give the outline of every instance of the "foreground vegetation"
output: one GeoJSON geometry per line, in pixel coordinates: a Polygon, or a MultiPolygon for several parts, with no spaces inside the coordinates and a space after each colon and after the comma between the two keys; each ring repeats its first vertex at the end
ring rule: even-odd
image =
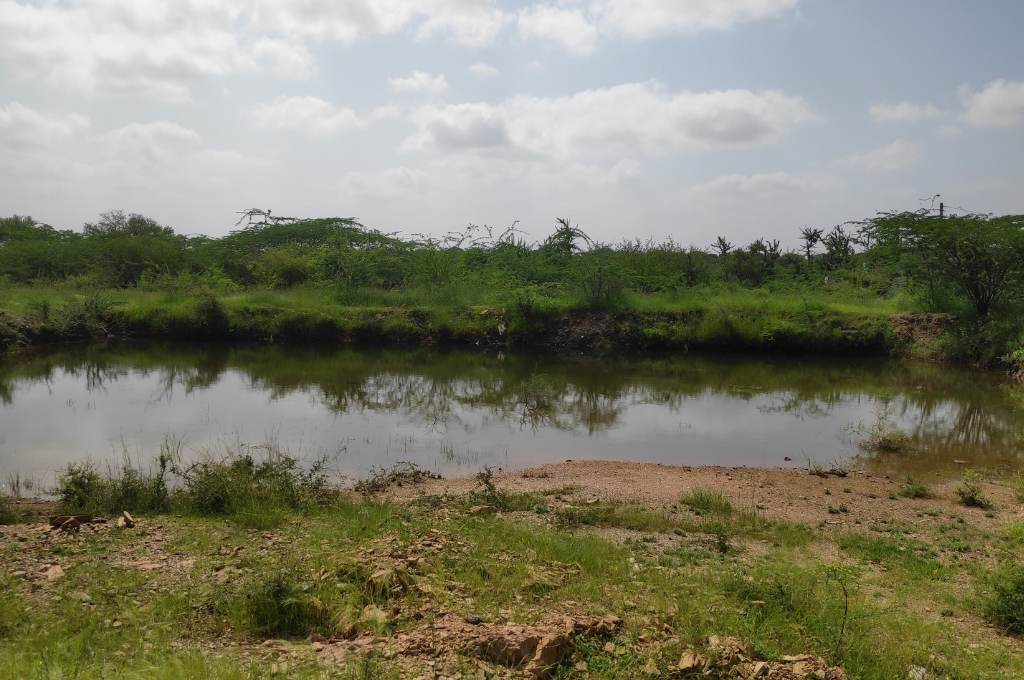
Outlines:
{"type": "Polygon", "coordinates": [[[541,243],[527,244],[514,227],[499,234],[479,226],[443,239],[399,237],[365,229],[351,219],[282,219],[257,210],[247,212],[247,225],[223,238],[185,237],[143,216],[109,212],[79,232],[58,230],[25,217],[0,218],[0,344],[8,345],[123,334],[181,338],[368,340],[501,345],[514,344],[631,349],[708,348],[875,353],[913,352],[1008,365],[1022,359],[1021,293],[1024,287],[1024,245],[1020,217],[940,216],[927,211],[889,214],[830,230],[804,229],[801,251],[784,251],[777,240],[760,239],[743,248],[719,238],[706,249],[654,242],[596,243],[566,219],[541,243]],[[938,312],[939,316],[900,322],[899,312],[938,312]]]}
{"type": "Polygon", "coordinates": [[[0,678],[101,677],[213,678],[298,677],[387,678],[435,673],[454,677],[509,677],[513,669],[477,657],[433,632],[455,623],[482,630],[501,620],[537,626],[548,616],[619,615],[624,625],[598,638],[582,637],[549,675],[560,678],[686,677],[678,667],[687,650],[702,650],[708,635],[736,636],[765,660],[809,652],[844,668],[851,678],[892,679],[920,671],[933,678],[1006,678],[1024,673],[1020,603],[1024,597],[1023,525],[1008,520],[995,529],[983,528],[969,507],[936,518],[927,536],[897,522],[850,531],[776,521],[708,489],[691,489],[674,507],[660,508],[584,501],[569,487],[538,493],[507,492],[488,470],[480,474],[476,491],[462,497],[422,495],[401,504],[379,495],[397,481],[415,482],[415,469],[385,471],[361,485],[363,496],[339,493],[280,454],[240,456],[184,468],[165,461],[146,471],[128,468],[112,476],[82,465],[69,466],[58,485],[62,512],[134,513],[135,529],[86,524],[77,532],[43,531],[30,525],[10,527],[0,546],[4,582],[0,597],[0,678]]]}

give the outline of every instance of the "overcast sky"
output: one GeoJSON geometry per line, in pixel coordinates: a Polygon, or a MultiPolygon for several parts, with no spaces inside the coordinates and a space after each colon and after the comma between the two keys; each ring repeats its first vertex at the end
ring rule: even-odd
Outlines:
{"type": "Polygon", "coordinates": [[[705,246],[719,233],[742,243],[765,234],[792,243],[802,225],[825,226],[885,209],[918,207],[920,198],[940,192],[949,203],[979,211],[1024,212],[1024,6],[1020,0],[578,0],[172,0],[0,0],[0,214],[27,214],[57,226],[76,227],[111,207],[142,212],[185,233],[223,234],[233,227],[236,210],[268,207],[278,214],[351,216],[386,231],[445,233],[472,222],[503,226],[517,219],[533,238],[549,233],[555,216],[568,216],[597,238],[652,237],[705,246]]]}

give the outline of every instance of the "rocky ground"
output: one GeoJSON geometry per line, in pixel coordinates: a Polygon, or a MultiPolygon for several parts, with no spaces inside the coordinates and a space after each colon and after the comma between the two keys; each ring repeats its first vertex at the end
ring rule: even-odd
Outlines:
{"type": "Polygon", "coordinates": [[[0,529],[0,677],[83,677],[620,678],[1007,678],[1024,672],[1024,645],[984,619],[985,573],[1024,543],[1021,505],[1006,485],[982,483],[988,509],[963,506],[955,483],[935,484],[923,499],[900,496],[902,481],[854,473],[820,476],[801,471],[700,468],[597,462],[570,462],[481,479],[438,480],[421,477],[310,514],[289,516],[272,528],[253,528],[223,519],[167,515],[54,526],[40,519],[53,508],[36,504],[33,521],[0,529]]]}

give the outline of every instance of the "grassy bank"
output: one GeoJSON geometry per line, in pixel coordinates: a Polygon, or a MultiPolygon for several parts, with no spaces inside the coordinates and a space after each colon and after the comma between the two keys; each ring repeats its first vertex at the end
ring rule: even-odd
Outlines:
{"type": "MultiPolygon", "coordinates": [[[[616,615],[623,623],[599,632],[578,632],[543,677],[568,678],[689,677],[679,667],[688,652],[708,656],[708,635],[735,636],[753,657],[779,663],[788,655],[810,654],[841,667],[854,679],[906,677],[917,668],[934,678],[1006,678],[1024,673],[1019,607],[1024,580],[1017,556],[1024,541],[1024,528],[1007,508],[921,505],[919,513],[942,507],[913,526],[896,521],[851,529],[780,521],[709,488],[693,488],[665,507],[594,501],[565,486],[533,492],[513,491],[487,473],[463,496],[416,494],[402,503],[380,496],[392,482],[416,483],[405,475],[382,475],[361,486],[365,495],[323,494],[321,485],[286,465],[261,468],[237,460],[192,470],[176,491],[154,495],[159,472],[83,481],[80,472],[64,478],[63,510],[134,510],[137,526],[85,525],[76,532],[46,531],[32,524],[1,528],[0,678],[69,677],[244,678],[529,677],[523,668],[502,661],[474,642],[494,635],[549,634],[556,620],[616,615]]],[[[902,504],[927,503],[907,496],[902,504]]]]}
{"type": "Polygon", "coordinates": [[[415,294],[367,295],[365,301],[317,287],[291,289],[287,291],[256,290],[247,292],[104,290],[85,293],[68,287],[9,287],[0,289],[0,342],[9,348],[49,342],[117,336],[181,339],[255,340],[265,342],[304,342],[511,346],[533,346],[574,350],[610,350],[705,349],[872,354],[881,355],[905,351],[909,345],[892,321],[906,306],[897,300],[876,300],[869,297],[800,294],[794,291],[746,290],[724,287],[691,290],[679,295],[632,295],[623,306],[607,311],[589,310],[570,298],[521,299],[490,304],[456,305],[445,294],[435,294],[430,302],[415,294]]]}

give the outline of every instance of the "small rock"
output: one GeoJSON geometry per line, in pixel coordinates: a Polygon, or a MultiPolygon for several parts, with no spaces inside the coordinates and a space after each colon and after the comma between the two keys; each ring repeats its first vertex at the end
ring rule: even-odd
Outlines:
{"type": "Polygon", "coordinates": [[[52,564],[45,569],[42,574],[47,580],[56,580],[64,576],[64,571],[59,564],[52,564]]]}
{"type": "Polygon", "coordinates": [[[909,668],[907,676],[908,680],[925,680],[927,677],[927,669],[920,666],[914,665],[909,668]]]}

